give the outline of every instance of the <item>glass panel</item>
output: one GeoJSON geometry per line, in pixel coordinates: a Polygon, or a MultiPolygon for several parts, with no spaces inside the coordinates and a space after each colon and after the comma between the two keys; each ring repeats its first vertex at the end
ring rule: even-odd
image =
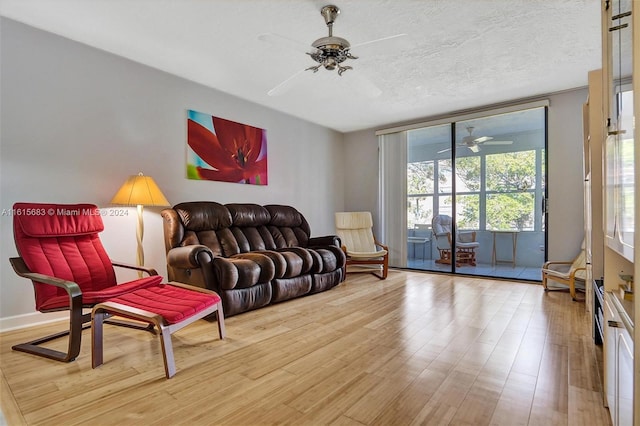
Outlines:
{"type": "Polygon", "coordinates": [[[447,124],[407,131],[407,264],[410,268],[451,272],[452,265],[436,263],[440,256],[432,229],[432,220],[435,214],[444,214],[451,215],[452,207],[451,203],[452,175],[451,158],[452,154],[451,143],[451,124],[447,124]]]}
{"type": "Polygon", "coordinates": [[[451,165],[452,164],[451,159],[438,161],[438,190],[437,192],[441,194],[451,194],[453,190],[452,168],[451,165]]]}
{"type": "Polygon", "coordinates": [[[514,152],[490,155],[486,156],[487,165],[486,182],[487,191],[520,191],[531,190],[535,188],[536,180],[536,151],[530,151],[514,152]]]}
{"type": "Polygon", "coordinates": [[[480,209],[480,194],[474,194],[472,195],[458,195],[456,198],[457,203],[456,208],[456,222],[458,230],[478,230],[480,221],[479,217],[480,209]]]}
{"type": "Polygon", "coordinates": [[[481,158],[475,154],[471,154],[472,156],[460,157],[456,159],[456,225],[459,230],[478,230],[480,226],[480,196],[479,191],[481,188],[481,158]]]}
{"type": "Polygon", "coordinates": [[[442,215],[453,216],[453,198],[451,195],[449,195],[438,197],[438,214],[442,215]]]}
{"type": "Polygon", "coordinates": [[[534,193],[504,193],[502,194],[491,194],[486,196],[487,212],[487,230],[501,230],[534,231],[534,193]]]}
{"type": "Polygon", "coordinates": [[[620,135],[620,177],[621,181],[620,196],[621,210],[620,215],[621,237],[622,242],[627,245],[632,247],[634,242],[634,148],[633,103],[633,91],[620,92],[621,106],[619,121],[621,130],[620,135]]]}
{"type": "Polygon", "coordinates": [[[433,196],[409,196],[408,201],[407,224],[409,229],[415,229],[422,225],[430,225],[433,217],[433,196]]]}
{"type": "Polygon", "coordinates": [[[407,168],[407,194],[426,194],[434,192],[434,161],[419,161],[421,162],[408,163],[407,168]]]}
{"type": "Polygon", "coordinates": [[[476,192],[480,190],[481,180],[481,164],[480,157],[463,157],[456,159],[456,190],[458,193],[471,192],[476,192]]]}
{"type": "Polygon", "coordinates": [[[455,190],[457,228],[461,231],[467,229],[476,231],[475,267],[466,266],[463,261],[457,270],[462,273],[524,279],[539,280],[540,267],[544,262],[544,220],[542,208],[545,180],[544,172],[545,154],[545,109],[538,108],[455,123],[456,139],[455,190]]]}
{"type": "Polygon", "coordinates": [[[616,230],[616,207],[617,203],[616,174],[616,144],[617,138],[614,134],[607,137],[605,144],[605,154],[606,158],[605,167],[605,176],[606,182],[605,199],[606,207],[605,234],[609,240],[613,240],[615,238],[616,230]]]}

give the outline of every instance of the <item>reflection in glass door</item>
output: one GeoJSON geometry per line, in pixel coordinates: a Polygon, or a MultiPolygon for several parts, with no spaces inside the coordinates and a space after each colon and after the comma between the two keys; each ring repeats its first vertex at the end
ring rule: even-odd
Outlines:
{"type": "Polygon", "coordinates": [[[540,280],[540,267],[544,263],[545,237],[542,203],[545,193],[545,177],[546,111],[544,107],[407,131],[407,267],[417,269],[529,280],[540,280]]]}

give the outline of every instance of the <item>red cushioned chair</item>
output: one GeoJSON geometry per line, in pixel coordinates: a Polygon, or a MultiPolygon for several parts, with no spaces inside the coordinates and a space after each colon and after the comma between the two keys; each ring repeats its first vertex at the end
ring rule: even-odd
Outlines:
{"type": "MultiPolygon", "coordinates": [[[[14,235],[19,257],[9,259],[17,275],[33,280],[36,309],[42,312],[70,310],[69,330],[14,346],[12,349],[64,362],[74,361],[80,352],[82,330],[91,319],[91,313],[83,314],[83,308],[90,308],[99,303],[142,289],[158,285],[163,280],[154,269],[112,262],[107,255],[98,235],[104,228],[99,209],[93,204],[62,204],[16,203],[13,210],[14,235]],[[150,276],[117,285],[113,266],[142,270],[150,276]],[[41,344],[69,334],[67,353],[40,346],[41,344]]],[[[128,326],[134,325],[110,320],[110,322],[128,326]]],[[[145,329],[153,330],[153,326],[149,326],[145,329]]]]}

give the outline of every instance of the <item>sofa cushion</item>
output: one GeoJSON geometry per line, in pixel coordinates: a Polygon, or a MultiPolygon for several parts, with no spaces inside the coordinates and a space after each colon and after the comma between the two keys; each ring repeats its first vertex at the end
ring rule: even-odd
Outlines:
{"type": "Polygon", "coordinates": [[[303,217],[296,209],[290,206],[278,205],[265,205],[265,209],[269,212],[271,217],[269,223],[274,226],[281,227],[279,226],[288,227],[300,227],[303,223],[303,217]]]}
{"type": "Polygon", "coordinates": [[[307,247],[310,235],[310,228],[308,223],[302,214],[297,210],[291,206],[277,205],[266,205],[265,207],[269,212],[271,216],[268,228],[273,237],[276,248],[293,247],[307,247]]]}
{"type": "Polygon", "coordinates": [[[243,227],[255,227],[268,224],[271,218],[269,211],[265,207],[255,204],[226,204],[225,207],[229,210],[234,226],[243,227]]]}
{"type": "Polygon", "coordinates": [[[325,273],[326,272],[330,272],[335,270],[339,268],[338,261],[335,254],[332,251],[325,249],[318,248],[314,250],[321,256],[322,260],[322,268],[321,272],[325,273]]]}
{"type": "Polygon", "coordinates": [[[229,210],[221,204],[214,202],[202,202],[190,202],[177,204],[174,208],[178,214],[186,230],[193,231],[197,233],[201,231],[215,230],[231,227],[232,219],[229,210]]]}
{"type": "Polygon", "coordinates": [[[312,286],[312,279],[311,275],[303,275],[290,278],[274,279],[272,282],[273,293],[271,302],[274,303],[292,299],[310,293],[312,286]]]}
{"type": "Polygon", "coordinates": [[[225,291],[220,294],[223,300],[224,315],[229,316],[255,309],[268,305],[272,299],[272,287],[270,283],[264,283],[247,288],[238,288],[231,291],[225,291]]]}
{"type": "Polygon", "coordinates": [[[233,226],[231,231],[235,238],[240,252],[261,251],[274,248],[274,245],[272,237],[264,227],[257,228],[253,227],[240,228],[233,226]],[[260,232],[260,228],[264,229],[269,241],[265,241],[264,235],[260,232]]]}
{"type": "Polygon", "coordinates": [[[216,267],[217,273],[217,278],[221,289],[226,290],[237,288],[247,288],[262,283],[267,282],[273,278],[273,267],[271,271],[265,270],[251,258],[223,258],[219,257],[213,259],[213,263],[216,267]]]}

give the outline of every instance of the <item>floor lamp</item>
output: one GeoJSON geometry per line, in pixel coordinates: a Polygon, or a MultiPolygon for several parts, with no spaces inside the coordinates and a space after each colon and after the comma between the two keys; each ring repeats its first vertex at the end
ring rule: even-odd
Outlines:
{"type": "MultiPolygon", "coordinates": [[[[114,196],[111,201],[112,204],[137,207],[137,227],[136,231],[137,245],[137,265],[144,266],[143,233],[144,235],[143,212],[144,206],[152,206],[161,207],[170,206],[168,201],[152,178],[139,173],[140,174],[130,176],[114,196]]],[[[140,277],[143,272],[139,272],[140,277]]]]}

